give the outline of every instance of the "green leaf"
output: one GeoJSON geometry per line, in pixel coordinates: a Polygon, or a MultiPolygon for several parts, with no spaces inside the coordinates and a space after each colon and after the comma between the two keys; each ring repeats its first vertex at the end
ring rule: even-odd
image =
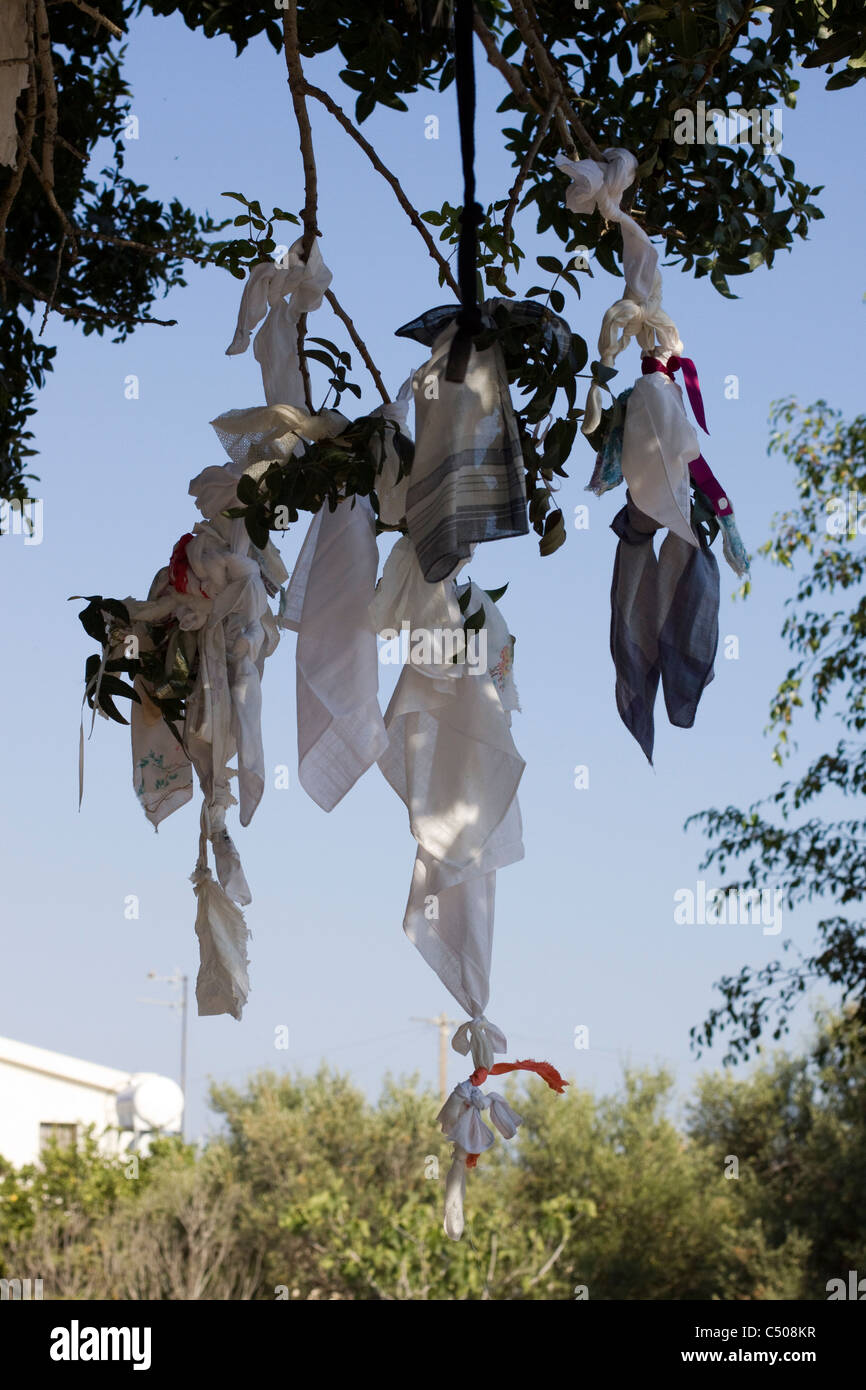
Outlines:
{"type": "Polygon", "coordinates": [[[543,533],[539,543],[540,554],[545,557],[553,553],[565,543],[566,535],[562,511],[557,509],[550,512],[546,518],[543,533]]]}
{"type": "Polygon", "coordinates": [[[500,599],[504,596],[509,586],[508,581],[504,585],[493,590],[485,590],[493,603],[498,603],[500,599]]]}

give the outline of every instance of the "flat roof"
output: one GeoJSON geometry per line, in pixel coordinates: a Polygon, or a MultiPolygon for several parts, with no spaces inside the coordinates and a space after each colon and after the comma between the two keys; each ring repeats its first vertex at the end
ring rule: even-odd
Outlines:
{"type": "Polygon", "coordinates": [[[64,1080],[114,1094],[128,1082],[132,1073],[105,1066],[5,1038],[0,1037],[0,1063],[64,1080]]]}

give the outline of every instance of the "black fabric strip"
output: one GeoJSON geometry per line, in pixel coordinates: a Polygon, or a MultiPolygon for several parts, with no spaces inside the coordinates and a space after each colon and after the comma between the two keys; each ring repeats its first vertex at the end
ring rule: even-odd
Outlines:
{"type": "Polygon", "coordinates": [[[461,307],[457,315],[458,328],[451,345],[445,379],[456,382],[464,381],[474,336],[481,331],[482,318],[477,296],[477,229],[484,212],[475,200],[474,139],[475,98],[473,0],[456,0],[455,27],[455,62],[459,125],[464,185],[463,207],[457,258],[461,307]]]}

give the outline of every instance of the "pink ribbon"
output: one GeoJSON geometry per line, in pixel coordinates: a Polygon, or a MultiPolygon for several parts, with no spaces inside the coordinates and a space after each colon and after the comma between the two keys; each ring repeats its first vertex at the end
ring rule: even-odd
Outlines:
{"type": "Polygon", "coordinates": [[[667,364],[662,363],[657,357],[645,356],[642,360],[642,374],[650,374],[654,372],[663,372],[672,380],[676,371],[682,369],[687,394],[696,420],[705,433],[709,433],[706,421],[698,374],[693,360],[672,355],[668,359],[667,364]]]}
{"type": "Polygon", "coordinates": [[[694,481],[710,502],[717,516],[729,516],[733,514],[733,508],[730,500],[711,470],[703,455],[699,454],[697,458],[689,463],[689,470],[694,481]]]}

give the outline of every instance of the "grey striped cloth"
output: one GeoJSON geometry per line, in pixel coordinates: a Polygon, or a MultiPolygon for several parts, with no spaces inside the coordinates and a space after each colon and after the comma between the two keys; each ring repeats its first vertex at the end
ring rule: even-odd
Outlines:
{"type": "Polygon", "coordinates": [[[416,445],[406,502],[407,527],[425,578],[431,583],[446,579],[477,543],[528,533],[524,461],[501,350],[496,344],[480,351],[472,349],[464,383],[446,381],[447,354],[457,326],[452,321],[436,338],[430,359],[413,376],[416,424],[416,445]]]}

